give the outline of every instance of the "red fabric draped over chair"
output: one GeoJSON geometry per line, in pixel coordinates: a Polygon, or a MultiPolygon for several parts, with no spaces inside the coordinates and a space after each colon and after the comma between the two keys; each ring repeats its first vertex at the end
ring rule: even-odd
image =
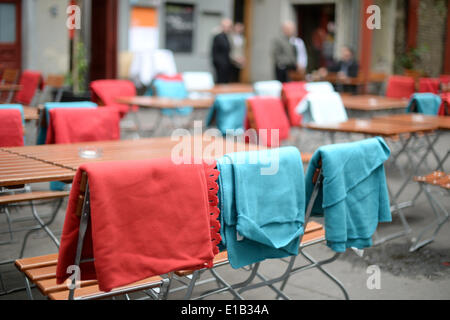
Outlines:
{"type": "MultiPolygon", "coordinates": [[[[112,107],[116,108],[119,112],[122,119],[130,110],[130,106],[126,105],[116,102],[116,99],[120,97],[127,97],[136,96],[137,92],[135,86],[132,81],[126,80],[98,80],[91,82],[90,89],[91,87],[92,101],[101,106],[105,106],[112,107]]],[[[131,108],[135,109],[138,108],[134,106],[131,108]]]]}
{"type": "Polygon", "coordinates": [[[19,84],[21,88],[19,92],[17,92],[13,100],[16,103],[27,105],[31,105],[36,94],[38,90],[43,90],[44,86],[44,83],[41,72],[35,71],[25,70],[22,74],[20,78],[19,84]]]}
{"type": "Polygon", "coordinates": [[[94,109],[67,109],[54,109],[50,110],[50,121],[47,133],[47,137],[46,144],[66,144],[80,142],[118,140],[120,139],[120,118],[119,114],[116,110],[104,108],[94,109]]]}
{"type": "Polygon", "coordinates": [[[272,97],[255,97],[248,99],[249,112],[247,122],[248,120],[252,128],[258,130],[258,135],[262,143],[270,147],[275,147],[279,146],[281,142],[288,139],[290,135],[290,124],[281,99],[272,97]],[[276,135],[275,130],[278,130],[279,139],[273,139],[276,135]],[[265,134],[260,130],[267,130],[267,133],[265,134]]]}
{"type": "Polygon", "coordinates": [[[23,127],[22,116],[20,111],[15,109],[0,109],[0,147],[16,147],[24,145],[24,134],[23,127]]]}
{"type": "Polygon", "coordinates": [[[386,96],[392,98],[404,98],[409,99],[415,92],[415,81],[413,77],[399,76],[396,75],[389,78],[387,87],[386,96]]]}

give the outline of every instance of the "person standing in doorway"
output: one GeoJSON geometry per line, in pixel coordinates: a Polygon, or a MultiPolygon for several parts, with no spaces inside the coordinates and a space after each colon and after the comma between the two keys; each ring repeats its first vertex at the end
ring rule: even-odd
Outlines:
{"type": "Polygon", "coordinates": [[[221,84],[230,82],[232,65],[231,60],[231,44],[229,38],[232,28],[233,24],[231,20],[226,18],[222,20],[221,25],[221,31],[215,36],[213,40],[212,51],[212,60],[216,75],[216,83],[221,84]]]}
{"type": "Polygon", "coordinates": [[[298,54],[296,42],[296,29],[295,24],[291,21],[285,21],[282,26],[282,37],[275,39],[273,46],[273,56],[275,64],[275,75],[277,80],[281,82],[286,82],[290,81],[289,76],[289,71],[298,71],[302,69],[298,64],[298,54]]]}
{"type": "Polygon", "coordinates": [[[234,83],[240,82],[240,77],[241,71],[244,67],[246,62],[245,55],[245,51],[246,43],[244,35],[244,25],[238,22],[234,25],[233,30],[230,36],[231,48],[232,46],[231,53],[231,60],[232,64],[231,71],[231,82],[236,82],[234,83]]]}

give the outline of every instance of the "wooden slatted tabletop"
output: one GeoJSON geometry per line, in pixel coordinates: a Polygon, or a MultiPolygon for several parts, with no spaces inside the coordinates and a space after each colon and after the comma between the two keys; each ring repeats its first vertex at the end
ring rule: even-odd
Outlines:
{"type": "Polygon", "coordinates": [[[427,133],[435,131],[439,128],[436,124],[422,123],[423,124],[395,122],[376,120],[351,119],[345,122],[325,124],[316,124],[312,123],[303,125],[305,127],[314,130],[334,132],[341,132],[365,134],[375,136],[393,137],[401,134],[422,133],[427,133]]]}
{"type": "Polygon", "coordinates": [[[177,99],[167,98],[148,96],[136,96],[134,97],[120,97],[115,100],[119,103],[126,104],[132,106],[137,106],[146,108],[163,109],[171,109],[184,107],[189,106],[194,108],[203,109],[210,108],[214,103],[214,98],[184,99],[177,99]]]}
{"type": "Polygon", "coordinates": [[[223,84],[215,85],[213,88],[204,90],[195,90],[195,92],[200,92],[209,93],[213,95],[225,94],[240,93],[251,93],[255,90],[253,90],[253,86],[250,84],[235,83],[232,83],[228,84],[223,84]]]}
{"type": "Polygon", "coordinates": [[[380,111],[384,110],[405,109],[407,106],[409,101],[406,99],[399,99],[373,95],[342,95],[342,100],[345,108],[352,110],[365,111],[380,111]]]}
{"type": "Polygon", "coordinates": [[[437,126],[441,130],[450,130],[450,116],[433,116],[418,114],[400,114],[398,115],[393,115],[378,117],[373,118],[373,120],[378,121],[398,123],[419,124],[432,124],[437,126]]]}
{"type": "Polygon", "coordinates": [[[73,170],[63,168],[53,164],[47,163],[18,154],[15,154],[4,150],[0,150],[0,187],[14,186],[18,186],[30,183],[57,181],[63,181],[72,180],[74,174],[73,170]]]}
{"type": "Polygon", "coordinates": [[[16,84],[0,84],[0,92],[5,91],[19,91],[21,90],[21,86],[16,84]]]}
{"type": "MultiPolygon", "coordinates": [[[[39,161],[43,162],[42,167],[47,164],[59,166],[62,169],[71,171],[71,178],[73,178],[77,169],[81,164],[90,162],[109,161],[140,160],[167,157],[171,157],[173,152],[177,155],[199,158],[203,156],[205,159],[212,158],[218,158],[227,153],[235,152],[256,150],[261,147],[240,143],[226,143],[223,138],[211,138],[201,137],[184,138],[177,141],[172,141],[170,137],[142,139],[141,140],[119,141],[95,142],[60,145],[29,146],[12,148],[5,148],[9,153],[23,158],[27,157],[31,160],[39,161]],[[102,154],[100,157],[93,159],[88,159],[80,157],[80,148],[86,148],[84,147],[99,148],[102,154]],[[215,149],[214,153],[207,151],[215,149]],[[180,152],[181,149],[186,150],[186,152],[180,152]]],[[[0,176],[0,184],[2,179],[0,176]]]]}

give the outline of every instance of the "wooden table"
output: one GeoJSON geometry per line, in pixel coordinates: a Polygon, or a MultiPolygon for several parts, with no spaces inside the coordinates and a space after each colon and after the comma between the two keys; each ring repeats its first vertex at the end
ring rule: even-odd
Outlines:
{"type": "Polygon", "coordinates": [[[450,130],[450,116],[432,116],[420,114],[408,113],[410,114],[406,114],[392,115],[372,118],[375,121],[389,122],[396,123],[420,124],[432,124],[437,126],[441,130],[450,130]]]}
{"type": "Polygon", "coordinates": [[[0,92],[7,91],[19,91],[21,90],[21,86],[20,85],[12,84],[0,84],[0,92]]]}
{"type": "Polygon", "coordinates": [[[250,84],[236,83],[233,83],[229,84],[223,84],[215,85],[212,89],[202,90],[195,90],[195,92],[198,92],[209,93],[213,95],[225,94],[240,93],[251,93],[255,90],[253,90],[253,86],[250,84]]]}
{"type": "Polygon", "coordinates": [[[9,186],[37,182],[60,181],[70,181],[74,178],[76,171],[81,164],[91,162],[138,160],[171,157],[174,150],[178,152],[183,146],[188,155],[206,159],[219,158],[228,153],[234,152],[258,150],[259,146],[240,143],[226,143],[224,139],[216,137],[212,138],[198,136],[181,138],[177,141],[172,141],[170,137],[154,138],[147,139],[81,143],[61,145],[47,145],[6,148],[0,149],[0,186],[9,186]],[[102,156],[96,159],[87,159],[79,157],[79,149],[85,147],[92,147],[101,148],[102,156]],[[212,154],[203,154],[208,150],[210,150],[213,142],[217,148],[212,154]]]}
{"type": "Polygon", "coordinates": [[[311,124],[305,124],[304,127],[314,130],[333,132],[356,133],[374,136],[392,137],[404,134],[419,133],[429,133],[438,129],[438,125],[434,124],[424,123],[419,124],[413,123],[393,123],[389,121],[384,121],[368,119],[349,119],[348,121],[339,123],[321,124],[309,123],[311,124]]]}
{"type": "Polygon", "coordinates": [[[146,108],[161,109],[172,109],[189,106],[195,108],[203,109],[210,108],[214,103],[214,98],[184,99],[180,99],[166,98],[150,96],[137,96],[135,97],[120,97],[116,100],[118,103],[125,104],[132,106],[137,106],[146,108]]]}
{"type": "Polygon", "coordinates": [[[31,183],[72,180],[74,172],[72,170],[31,158],[18,154],[7,151],[4,149],[0,149],[0,187],[13,186],[18,186],[31,183]]]}
{"type": "Polygon", "coordinates": [[[371,95],[342,95],[342,100],[344,105],[346,109],[360,111],[379,111],[401,109],[406,109],[408,103],[408,99],[404,99],[390,98],[381,96],[371,95]]]}

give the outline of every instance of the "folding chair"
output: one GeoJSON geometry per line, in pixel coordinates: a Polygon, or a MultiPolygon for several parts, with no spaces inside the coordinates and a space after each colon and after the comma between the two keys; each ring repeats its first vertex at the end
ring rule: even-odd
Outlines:
{"type": "Polygon", "coordinates": [[[395,75],[389,77],[386,91],[386,97],[395,98],[404,98],[409,99],[415,91],[415,81],[413,77],[399,76],[395,75]]]}
{"type": "MultiPolygon", "coordinates": [[[[34,232],[41,230],[45,231],[52,241],[58,246],[59,242],[48,227],[53,221],[61,205],[64,198],[68,196],[68,192],[36,191],[33,192],[29,186],[15,186],[17,187],[6,188],[4,187],[0,188],[0,212],[5,214],[8,228],[6,232],[10,234],[9,241],[1,244],[10,244],[14,239],[13,234],[20,231],[27,231],[23,239],[22,245],[20,250],[19,257],[23,257],[26,246],[30,235],[34,232]],[[34,227],[14,230],[12,226],[16,220],[11,217],[10,209],[20,203],[25,203],[31,205],[32,215],[32,219],[36,221],[38,225],[34,227]],[[59,200],[48,221],[44,222],[37,212],[34,201],[37,200],[59,200]]],[[[0,131],[6,130],[0,134],[0,147],[4,147],[23,146],[24,139],[22,126],[23,122],[21,114],[18,109],[0,109],[0,131]]],[[[0,264],[7,264],[13,262],[13,260],[1,261],[0,264]]],[[[21,222],[30,219],[20,219],[21,222]]],[[[5,162],[7,159],[5,152],[5,162]]],[[[15,163],[11,163],[12,167],[15,163]]]]}
{"type": "Polygon", "coordinates": [[[292,82],[283,84],[282,99],[286,109],[291,125],[291,126],[296,127],[301,125],[303,119],[301,115],[296,112],[297,107],[300,102],[305,98],[308,93],[305,88],[305,83],[301,82],[292,82]]]}
{"type": "Polygon", "coordinates": [[[25,105],[32,106],[36,106],[39,98],[39,93],[43,90],[44,86],[44,82],[41,73],[37,71],[25,70],[22,74],[19,81],[21,88],[15,95],[13,99],[13,103],[19,103],[25,105]]]}
{"type": "Polygon", "coordinates": [[[57,108],[49,111],[50,116],[49,129],[48,127],[46,144],[67,144],[81,142],[120,140],[120,117],[118,111],[105,108],[79,108],[75,109],[57,108]],[[80,123],[84,124],[81,127],[80,123]]]}
{"type": "MultiPolygon", "coordinates": [[[[348,120],[347,112],[343,104],[340,94],[336,92],[326,91],[311,91],[301,100],[295,111],[303,117],[303,123],[313,122],[319,124],[326,124],[331,123],[344,122],[348,120]]],[[[328,137],[331,143],[336,143],[336,132],[328,132],[328,137]]],[[[318,143],[320,145],[324,144],[327,138],[322,136],[318,143]]]]}
{"type": "Polygon", "coordinates": [[[450,196],[450,175],[440,171],[436,171],[429,175],[420,177],[415,177],[414,180],[419,183],[421,189],[425,194],[435,217],[434,221],[425,227],[419,234],[411,246],[409,250],[411,252],[415,251],[434,241],[440,230],[445,223],[449,221],[449,212],[432,193],[432,188],[437,188],[445,193],[445,195],[450,196]],[[430,238],[423,240],[422,239],[429,230],[432,234],[430,238]]]}
{"type": "Polygon", "coordinates": [[[326,93],[335,92],[335,90],[333,86],[330,82],[325,81],[323,82],[311,82],[306,84],[305,87],[306,91],[310,92],[321,93],[326,93]]]}
{"type": "Polygon", "coordinates": [[[187,91],[190,92],[202,91],[212,89],[214,86],[214,79],[212,74],[208,72],[184,72],[182,75],[186,88],[187,91]]]}
{"type": "MultiPolygon", "coordinates": [[[[160,75],[155,78],[150,88],[145,95],[176,99],[183,99],[188,98],[189,95],[185,84],[183,80],[183,76],[181,74],[177,75],[160,75]]],[[[190,117],[194,111],[191,105],[174,109],[161,109],[160,115],[165,119],[169,120],[168,125],[171,130],[180,127],[185,126],[187,122],[190,122],[190,117]]]]}
{"type": "MultiPolygon", "coordinates": [[[[151,277],[125,286],[114,289],[108,292],[104,292],[100,290],[96,280],[89,280],[78,282],[73,278],[72,282],[68,281],[63,284],[58,284],[56,279],[58,254],[50,255],[17,260],[15,264],[19,271],[24,274],[26,287],[29,298],[33,301],[33,295],[31,289],[31,285],[36,285],[40,292],[50,300],[89,300],[109,298],[124,295],[129,300],[128,294],[139,291],[143,291],[151,298],[159,299],[166,297],[168,280],[162,278],[158,276],[151,277]]],[[[82,247],[85,240],[86,231],[90,218],[90,194],[87,175],[85,172],[80,187],[80,193],[78,196],[77,211],[80,215],[80,229],[77,246],[76,255],[74,266],[79,267],[82,263],[94,261],[91,259],[81,260],[82,247]]]]}
{"type": "Polygon", "coordinates": [[[65,79],[63,75],[56,75],[52,74],[47,76],[47,78],[45,82],[45,86],[43,95],[50,94],[53,89],[54,95],[53,102],[60,102],[63,96],[65,79]]]}
{"type": "Polygon", "coordinates": [[[252,94],[240,93],[234,94],[221,94],[216,96],[214,104],[210,109],[206,121],[207,126],[214,124],[224,136],[231,130],[236,133],[240,130],[243,132],[247,115],[247,99],[253,96],[252,94]]]}
{"type": "MultiPolygon", "coordinates": [[[[5,69],[2,74],[2,76],[0,84],[8,85],[12,85],[16,84],[19,77],[20,71],[17,69],[5,69]]],[[[10,90],[10,91],[4,94],[1,94],[0,96],[2,103],[9,103],[11,102],[14,95],[14,90],[10,90]]]]}
{"type": "Polygon", "coordinates": [[[247,99],[247,105],[248,109],[247,114],[248,127],[256,130],[259,138],[260,144],[271,147],[278,146],[284,141],[290,139],[290,125],[282,102],[280,98],[259,96],[247,99]]]}
{"type": "Polygon", "coordinates": [[[236,284],[229,284],[215,269],[229,264],[226,250],[217,255],[212,269],[205,269],[194,271],[181,271],[175,272],[175,276],[182,277],[190,276],[190,281],[185,287],[177,288],[177,290],[187,288],[184,299],[192,299],[192,295],[195,287],[209,282],[215,279],[220,287],[203,293],[192,300],[200,300],[212,295],[229,291],[235,299],[243,300],[242,294],[243,292],[267,286],[277,294],[276,298],[290,299],[283,291],[290,276],[301,271],[316,268],[336,284],[343,293],[346,299],[349,298],[348,294],[341,282],[322,267],[322,266],[333,262],[339,257],[340,253],[336,253],[332,258],[320,261],[316,261],[312,256],[302,251],[306,248],[321,243],[325,241],[325,231],[322,225],[309,219],[311,214],[314,203],[318,195],[323,179],[321,173],[319,169],[314,176],[314,190],[307,208],[305,215],[305,232],[300,238],[300,242],[299,253],[307,259],[309,264],[298,268],[294,268],[295,257],[290,258],[286,271],[279,277],[269,280],[259,272],[261,263],[256,263],[249,268],[250,273],[246,280],[236,284]],[[212,273],[214,279],[209,279],[202,281],[198,281],[202,273],[208,270],[212,273]],[[274,285],[283,282],[279,290],[274,285]],[[253,283],[256,279],[262,280],[259,282],[253,283]]]}
{"type": "Polygon", "coordinates": [[[133,97],[137,95],[137,91],[133,82],[128,80],[121,80],[111,79],[109,80],[100,80],[92,81],[90,85],[91,95],[91,100],[100,106],[112,107],[118,110],[122,119],[130,113],[134,123],[134,127],[130,128],[130,125],[124,125],[123,129],[130,129],[138,133],[139,137],[143,135],[143,128],[138,115],[139,110],[138,106],[130,106],[118,103],[116,99],[120,97],[133,97]]]}
{"type": "Polygon", "coordinates": [[[283,86],[283,84],[276,80],[272,80],[274,81],[265,81],[255,82],[254,85],[254,91],[257,96],[270,97],[281,98],[281,94],[283,86]]]}
{"type": "Polygon", "coordinates": [[[436,78],[419,78],[419,88],[418,92],[421,93],[431,93],[438,94],[440,90],[440,83],[441,83],[439,78],[435,79],[436,78]]]}

